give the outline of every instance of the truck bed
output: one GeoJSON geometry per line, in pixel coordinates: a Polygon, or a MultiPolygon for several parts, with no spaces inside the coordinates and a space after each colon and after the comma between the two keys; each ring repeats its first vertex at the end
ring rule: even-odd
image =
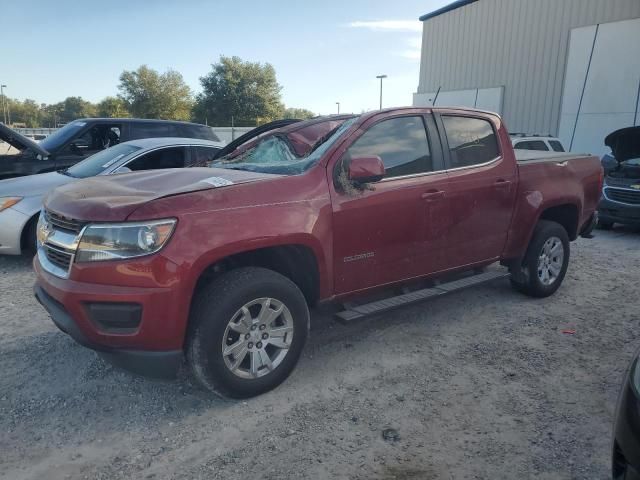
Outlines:
{"type": "Polygon", "coordinates": [[[528,162],[526,163],[535,162],[562,162],[571,159],[586,157],[592,156],[589,154],[584,153],[562,152],[549,152],[532,150],[514,149],[515,156],[517,162],[528,162]]]}

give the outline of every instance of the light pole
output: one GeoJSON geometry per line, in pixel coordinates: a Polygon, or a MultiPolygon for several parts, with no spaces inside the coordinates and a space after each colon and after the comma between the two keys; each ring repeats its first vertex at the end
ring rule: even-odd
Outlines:
{"type": "Polygon", "coordinates": [[[4,93],[3,89],[7,87],[7,86],[3,84],[1,85],[0,86],[0,95],[2,99],[2,107],[3,119],[3,123],[7,124],[6,113],[5,100],[4,93]]]}
{"type": "Polygon", "coordinates": [[[337,106],[337,113],[339,116],[340,112],[340,102],[335,102],[337,106]]]}
{"type": "Polygon", "coordinates": [[[382,80],[385,78],[387,78],[387,75],[383,75],[385,74],[376,76],[376,78],[380,79],[380,107],[380,111],[382,108],[382,80]]]}

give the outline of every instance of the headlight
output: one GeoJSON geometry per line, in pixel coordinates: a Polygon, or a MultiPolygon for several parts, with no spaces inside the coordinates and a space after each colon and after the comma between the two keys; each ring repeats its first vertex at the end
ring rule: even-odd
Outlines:
{"type": "Polygon", "coordinates": [[[23,197],[0,197],[0,212],[16,204],[20,201],[21,201],[23,197]]]}
{"type": "Polygon", "coordinates": [[[124,259],[152,254],[160,250],[170,238],[176,223],[176,219],[165,219],[156,221],[115,224],[90,224],[85,228],[77,250],[76,261],[83,262],[119,259],[124,259]]]}

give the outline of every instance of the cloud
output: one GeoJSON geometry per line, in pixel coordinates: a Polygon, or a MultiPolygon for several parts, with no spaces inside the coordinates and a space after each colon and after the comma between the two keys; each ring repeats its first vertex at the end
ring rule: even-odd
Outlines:
{"type": "Polygon", "coordinates": [[[421,58],[421,54],[420,50],[406,50],[402,52],[400,52],[400,56],[401,56],[405,58],[414,60],[419,59],[421,58]]]}
{"type": "Polygon", "coordinates": [[[421,37],[417,36],[406,40],[407,46],[408,44],[409,49],[399,52],[399,55],[405,58],[415,60],[421,58],[421,51],[422,41],[421,37]]]}
{"type": "Polygon", "coordinates": [[[354,21],[349,23],[348,26],[352,28],[363,28],[376,31],[399,31],[422,32],[422,22],[415,20],[380,20],[378,21],[354,21]]]}

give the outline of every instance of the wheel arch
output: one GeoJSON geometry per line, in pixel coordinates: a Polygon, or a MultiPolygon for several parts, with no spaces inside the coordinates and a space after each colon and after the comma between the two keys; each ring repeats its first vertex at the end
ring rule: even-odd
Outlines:
{"type": "Polygon", "coordinates": [[[37,212],[31,216],[22,226],[22,229],[20,235],[20,248],[21,252],[29,251],[30,244],[29,240],[28,235],[31,229],[31,226],[37,223],[39,216],[39,212],[37,212]]]}
{"type": "Polygon", "coordinates": [[[277,272],[288,278],[300,288],[308,304],[315,305],[328,287],[322,282],[326,275],[326,269],[323,264],[324,258],[322,251],[318,251],[319,246],[311,245],[301,239],[296,239],[291,241],[276,244],[256,245],[252,248],[240,248],[232,249],[219,256],[201,259],[195,269],[197,273],[194,277],[191,289],[194,298],[202,285],[212,280],[221,274],[236,268],[251,266],[266,268],[277,272]]]}
{"type": "MultiPolygon", "coordinates": [[[[553,221],[561,225],[567,232],[570,241],[575,241],[578,235],[580,208],[574,203],[562,203],[556,205],[548,206],[542,210],[536,222],[536,224],[541,220],[548,220],[553,221]]],[[[529,242],[531,237],[530,235],[529,242]]]]}

